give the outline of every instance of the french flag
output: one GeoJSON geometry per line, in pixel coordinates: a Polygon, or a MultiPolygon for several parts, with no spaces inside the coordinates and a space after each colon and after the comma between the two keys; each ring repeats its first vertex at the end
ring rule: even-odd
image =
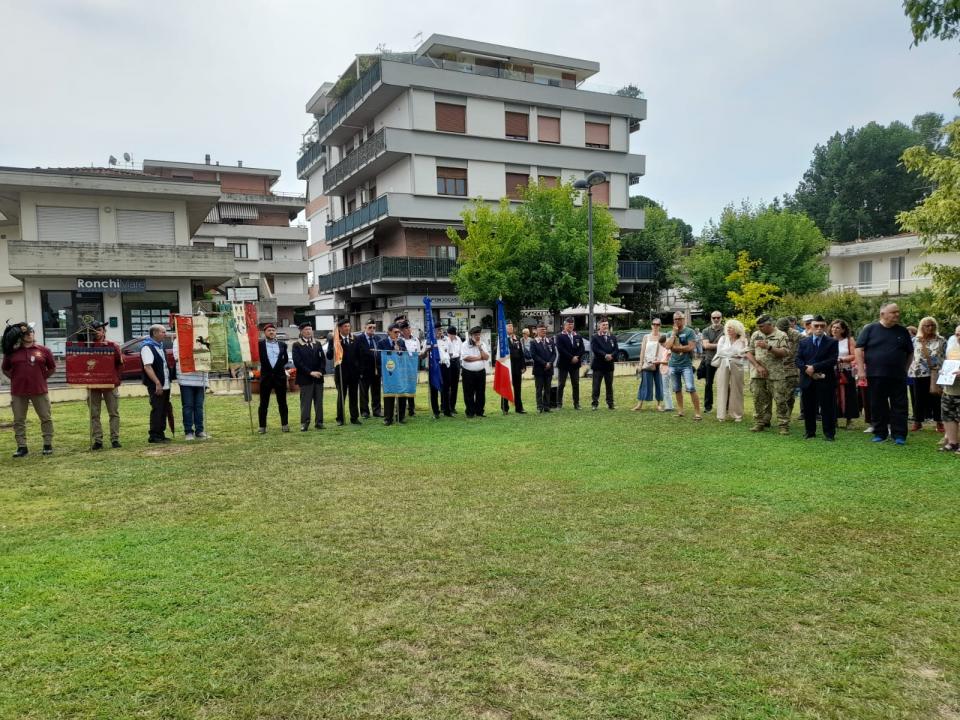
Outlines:
{"type": "Polygon", "coordinates": [[[497,329],[498,341],[496,362],[494,372],[493,388],[496,393],[510,402],[514,402],[512,386],[511,364],[504,309],[502,299],[497,299],[497,329]]]}

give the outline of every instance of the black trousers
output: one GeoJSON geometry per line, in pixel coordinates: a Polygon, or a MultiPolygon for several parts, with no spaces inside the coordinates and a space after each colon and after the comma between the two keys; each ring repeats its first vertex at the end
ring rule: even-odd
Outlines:
{"type": "Polygon", "coordinates": [[[885,438],[892,434],[894,438],[907,438],[908,404],[908,396],[906,383],[904,378],[868,377],[869,394],[871,407],[871,417],[874,430],[874,435],[885,438]]]}
{"type": "Polygon", "coordinates": [[[415,397],[402,398],[406,405],[408,415],[413,416],[415,415],[415,397]]]}
{"type": "Polygon", "coordinates": [[[359,386],[359,379],[350,377],[342,378],[338,368],[334,373],[335,382],[337,389],[337,408],[336,419],[338,423],[344,424],[344,400],[346,395],[349,402],[350,421],[359,420],[358,394],[359,386]]]}
{"type": "MultiPolygon", "coordinates": [[[[931,419],[939,423],[941,422],[941,397],[930,392],[930,377],[917,377],[914,382],[913,395],[913,414],[914,422],[919,423],[931,419]]],[[[937,370],[933,371],[939,375],[937,370]]]]}
{"type": "Polygon", "coordinates": [[[473,371],[465,369],[462,372],[462,376],[465,410],[467,417],[482,416],[485,408],[486,370],[473,371]]]}
{"type": "Polygon", "coordinates": [[[375,415],[382,411],[381,396],[381,379],[378,373],[364,373],[360,375],[359,394],[360,413],[368,416],[371,412],[375,415]]]}
{"type": "MultiPolygon", "coordinates": [[[[441,413],[448,414],[446,387],[442,382],[440,391],[431,383],[429,385],[429,393],[431,408],[434,416],[440,415],[441,413]]],[[[443,375],[442,366],[441,364],[441,376],[443,375]]]]}
{"type": "Polygon", "coordinates": [[[444,369],[442,365],[442,372],[445,372],[443,380],[444,389],[447,394],[447,408],[449,412],[455,413],[457,403],[461,372],[461,364],[459,358],[451,358],[450,364],[449,368],[444,369]]]}
{"type": "Polygon", "coordinates": [[[573,404],[578,407],[580,403],[579,396],[579,378],[580,365],[568,367],[558,367],[559,374],[558,381],[557,408],[562,407],[563,401],[563,396],[566,383],[569,377],[569,380],[571,385],[573,404]]]}
{"type": "MultiPolygon", "coordinates": [[[[523,410],[523,405],[521,397],[521,392],[523,373],[523,369],[514,369],[511,366],[511,376],[515,410],[519,412],[523,410]]],[[[505,398],[501,398],[501,409],[505,412],[509,412],[509,403],[505,398]]]]}
{"type": "Polygon", "coordinates": [[[313,409],[315,426],[319,426],[323,425],[323,386],[322,381],[317,381],[306,385],[300,385],[300,422],[301,426],[306,426],[310,424],[311,418],[311,405],[313,409]]]}
{"type": "Polygon", "coordinates": [[[259,427],[265,428],[267,424],[267,416],[271,393],[275,393],[282,427],[288,425],[287,385],[285,377],[279,379],[269,375],[263,375],[260,381],[260,400],[258,410],[259,427]]]}
{"type": "Polygon", "coordinates": [[[821,417],[824,437],[831,438],[835,437],[837,421],[836,382],[814,381],[801,391],[801,401],[806,437],[816,436],[817,419],[818,413],[821,417]]]}
{"type": "Polygon", "coordinates": [[[613,369],[607,370],[593,370],[592,406],[597,408],[599,401],[601,383],[605,383],[606,395],[606,403],[610,409],[614,409],[613,380],[613,369]]]}
{"type": "Polygon", "coordinates": [[[406,404],[404,401],[408,398],[399,398],[392,396],[385,396],[383,400],[384,422],[391,423],[397,420],[404,421],[406,413],[406,404]]]}
{"type": "Polygon", "coordinates": [[[156,395],[155,388],[151,390],[149,398],[151,407],[149,423],[149,439],[159,439],[165,437],[165,431],[169,405],[170,407],[170,390],[164,390],[161,395],[156,395]]]}
{"type": "Polygon", "coordinates": [[[708,412],[713,408],[714,394],[713,385],[718,368],[712,366],[705,357],[701,362],[706,362],[706,377],[704,381],[704,411],[708,412]]]}
{"type": "Polygon", "coordinates": [[[537,409],[539,411],[549,411],[551,404],[551,398],[550,398],[552,382],[552,372],[546,375],[535,375],[535,390],[537,409]]]}

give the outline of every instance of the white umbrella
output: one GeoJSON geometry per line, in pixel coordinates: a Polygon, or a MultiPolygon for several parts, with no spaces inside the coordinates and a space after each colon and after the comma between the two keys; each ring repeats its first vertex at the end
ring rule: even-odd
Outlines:
{"type": "MultiPolygon", "coordinates": [[[[594,303],[594,315],[626,315],[633,314],[633,311],[613,305],[602,303],[594,303]]],[[[589,308],[580,304],[579,306],[567,308],[561,311],[561,316],[572,316],[589,315],[589,308]]]]}

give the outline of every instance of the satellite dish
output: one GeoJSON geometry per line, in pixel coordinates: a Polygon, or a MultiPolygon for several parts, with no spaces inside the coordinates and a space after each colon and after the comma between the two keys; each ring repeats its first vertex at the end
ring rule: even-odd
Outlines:
{"type": "Polygon", "coordinates": [[[123,155],[125,162],[131,162],[131,155],[127,152],[126,151],[123,155]]]}
{"type": "Polygon", "coordinates": [[[118,162],[117,158],[115,156],[111,155],[110,154],[108,162],[112,166],[116,166],[118,162]]]}

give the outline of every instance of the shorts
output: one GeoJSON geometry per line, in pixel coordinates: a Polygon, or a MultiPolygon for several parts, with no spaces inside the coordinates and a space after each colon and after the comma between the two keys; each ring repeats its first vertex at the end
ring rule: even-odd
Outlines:
{"type": "Polygon", "coordinates": [[[672,388],[674,393],[681,392],[681,377],[686,388],[687,392],[693,394],[697,392],[695,382],[695,372],[692,366],[686,366],[684,367],[670,367],[669,370],[672,381],[672,388]]]}
{"type": "Polygon", "coordinates": [[[960,422],[960,396],[956,395],[949,395],[945,393],[941,397],[941,413],[943,422],[960,422]]]}

